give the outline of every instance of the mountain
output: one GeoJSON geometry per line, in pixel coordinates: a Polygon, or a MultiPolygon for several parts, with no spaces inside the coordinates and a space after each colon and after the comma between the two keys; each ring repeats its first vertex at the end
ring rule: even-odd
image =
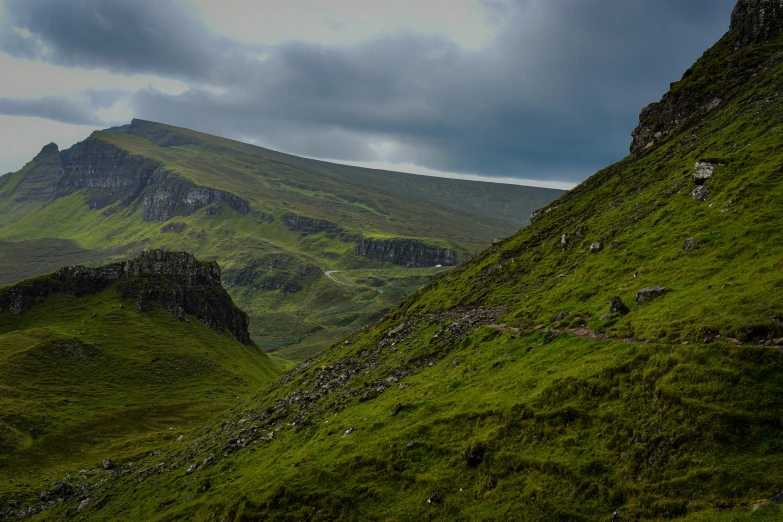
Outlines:
{"type": "Polygon", "coordinates": [[[0,290],[0,474],[13,490],[24,477],[81,469],[103,459],[128,459],[142,456],[167,441],[174,440],[235,403],[237,397],[247,396],[279,375],[279,370],[249,337],[246,314],[237,308],[220,284],[220,269],[215,262],[198,262],[191,254],[148,251],[129,261],[96,268],[69,267],[0,290]]]}
{"type": "Polygon", "coordinates": [[[741,521],[770,521],[783,519],[783,220],[779,207],[783,197],[783,8],[778,0],[739,0],[728,33],[695,63],[659,102],[643,109],[630,155],[534,213],[532,224],[426,285],[377,322],[344,338],[177,442],[162,446],[142,464],[127,462],[114,474],[59,477],[56,487],[30,478],[25,487],[0,486],[5,518],[35,511],[42,520],[65,520],[80,516],[94,520],[312,520],[741,521]]]}
{"type": "Polygon", "coordinates": [[[266,350],[285,349],[277,354],[298,361],[374,320],[443,270],[435,265],[454,266],[484,248],[496,238],[510,235],[527,222],[529,213],[563,194],[556,190],[437,178],[358,168],[296,157],[193,131],[135,119],[128,125],[94,133],[90,138],[64,151],[50,143],[20,171],[0,178],[0,285],[47,273],[67,263],[97,264],[125,259],[148,247],[191,252],[206,260],[217,260],[224,269],[223,280],[236,303],[249,313],[252,337],[266,350]],[[339,274],[333,270],[365,270],[339,274]]]}

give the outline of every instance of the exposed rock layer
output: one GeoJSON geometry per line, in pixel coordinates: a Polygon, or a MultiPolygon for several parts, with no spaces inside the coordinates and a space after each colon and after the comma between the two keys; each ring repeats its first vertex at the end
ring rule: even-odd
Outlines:
{"type": "Polygon", "coordinates": [[[43,303],[48,296],[55,293],[82,296],[96,293],[116,284],[122,297],[136,299],[137,308],[144,312],[154,303],[161,304],[182,321],[188,313],[212,329],[228,333],[241,342],[248,345],[254,344],[249,336],[247,315],[235,305],[221,285],[219,265],[215,262],[201,262],[187,252],[143,251],[136,259],[95,268],[81,266],[65,267],[50,275],[28,280],[0,290],[0,313],[7,311],[18,316],[43,303]]]}
{"type": "Polygon", "coordinates": [[[437,265],[457,265],[457,251],[426,244],[418,240],[406,239],[364,239],[354,250],[354,254],[411,268],[431,267],[437,265]]]}

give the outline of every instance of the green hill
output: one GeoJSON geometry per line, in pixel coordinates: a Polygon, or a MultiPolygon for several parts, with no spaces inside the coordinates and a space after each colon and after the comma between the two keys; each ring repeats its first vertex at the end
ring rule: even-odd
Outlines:
{"type": "Polygon", "coordinates": [[[61,520],[82,516],[95,520],[311,520],[770,521],[783,519],[783,218],[781,214],[783,151],[783,10],[768,0],[739,0],[729,32],[694,65],[660,102],[645,108],[633,136],[632,153],[534,214],[534,223],[427,285],[371,326],[353,333],[175,444],[164,445],[144,466],[129,465],[106,481],[95,476],[62,478],[52,501],[40,501],[39,485],[4,492],[7,517],[32,509],[40,519],[61,520]]]}
{"type": "Polygon", "coordinates": [[[46,145],[38,156],[18,172],[0,177],[0,284],[9,284],[75,262],[95,265],[132,256],[147,247],[193,252],[203,259],[217,260],[224,268],[224,282],[235,301],[250,314],[252,336],[263,348],[298,361],[374,320],[421,286],[422,274],[385,280],[389,268],[451,266],[469,258],[497,238],[513,234],[532,212],[563,193],[555,190],[438,178],[358,168],[296,157],[180,128],[135,119],[130,125],[94,133],[89,139],[61,152],[55,144],[46,145]],[[324,276],[323,270],[378,269],[375,285],[341,285],[324,276]]]}
{"type": "Polygon", "coordinates": [[[279,373],[268,357],[249,339],[246,315],[234,306],[228,294],[221,288],[217,264],[196,262],[190,255],[151,251],[134,260],[94,269],[71,267],[0,290],[0,475],[12,488],[29,475],[37,479],[98,464],[104,459],[127,459],[142,456],[167,441],[174,440],[276,377],[279,373]]]}

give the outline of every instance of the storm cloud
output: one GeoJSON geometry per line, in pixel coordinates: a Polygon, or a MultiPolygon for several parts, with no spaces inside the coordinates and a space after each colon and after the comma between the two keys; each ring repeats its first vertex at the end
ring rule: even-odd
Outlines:
{"type": "MultiPolygon", "coordinates": [[[[386,33],[356,45],[332,46],[294,41],[273,45],[248,44],[213,32],[185,4],[147,0],[6,0],[0,24],[0,49],[13,56],[68,67],[104,69],[119,74],[149,74],[184,80],[190,87],[178,94],[165,93],[151,87],[137,91],[128,97],[133,115],[248,141],[295,154],[345,161],[411,163],[439,171],[577,182],[603,166],[624,156],[641,107],[659,98],[694,60],[727,30],[733,0],[578,0],[530,0],[511,3],[485,2],[487,22],[502,26],[493,42],[477,49],[466,49],[443,36],[404,32],[386,33]]],[[[52,119],[77,118],[49,99],[38,100],[39,116],[48,108],[52,119]]],[[[275,17],[275,9],[262,3],[250,16],[275,17]]],[[[0,113],[5,103],[14,110],[13,100],[0,100],[0,113]]]]}

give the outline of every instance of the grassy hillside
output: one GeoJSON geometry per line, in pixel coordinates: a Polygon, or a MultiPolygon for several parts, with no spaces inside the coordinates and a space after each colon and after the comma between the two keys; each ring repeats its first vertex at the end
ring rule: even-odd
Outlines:
{"type": "MultiPolygon", "coordinates": [[[[141,307],[118,282],[103,290],[78,297],[57,292],[19,316],[4,308],[0,313],[0,478],[11,490],[28,480],[38,481],[76,469],[94,467],[104,459],[130,459],[147,453],[164,443],[178,438],[278,376],[279,370],[257,346],[243,344],[204,325],[190,314],[180,320],[158,302],[141,307]]],[[[47,288],[51,276],[46,276],[0,290],[4,296],[16,295],[25,288],[47,288]]],[[[148,275],[142,274],[123,283],[129,286],[148,275]]],[[[185,289],[186,300],[192,290],[185,289]]]]}
{"type": "MultiPolygon", "coordinates": [[[[430,283],[376,323],[349,336],[177,444],[165,445],[147,466],[159,466],[154,474],[131,468],[106,484],[90,478],[72,480],[83,492],[45,510],[40,518],[58,520],[82,514],[98,521],[122,518],[150,520],[480,520],[605,521],[609,520],[768,521],[783,519],[783,270],[783,226],[781,215],[783,148],[783,37],[778,35],[759,46],[737,47],[733,31],[705,55],[672,91],[687,92],[692,105],[681,110],[689,116],[637,153],[600,172],[549,206],[533,224],[430,283]],[[692,195],[694,165],[705,160],[715,165],[702,202],[692,195]],[[716,69],[727,73],[709,93],[696,94],[716,69]],[[721,97],[720,107],[707,110],[698,99],[721,97]]],[[[335,272],[348,283],[370,282],[370,275],[335,272]]],[[[29,493],[25,505],[37,505],[29,493]]]]}
{"type": "MultiPolygon", "coordinates": [[[[396,264],[353,253],[360,241],[402,238],[435,248],[454,251],[458,261],[464,261],[498,237],[509,235],[527,221],[530,213],[562,193],[554,190],[434,178],[337,165],[288,155],[192,131],[137,119],[131,125],[96,133],[81,146],[83,171],[92,177],[67,184],[68,161],[79,154],[52,150],[42,153],[20,171],[0,178],[0,241],[4,242],[0,263],[0,285],[46,272],[60,263],[64,245],[70,261],[96,264],[132,256],[145,247],[190,251],[205,259],[218,260],[226,270],[228,288],[239,304],[251,314],[252,331],[258,344],[284,358],[300,360],[374,320],[421,286],[416,278],[396,278],[400,291],[385,293],[335,283],[323,275],[324,270],[380,268],[379,279],[396,264]],[[184,182],[241,197],[247,208],[217,200],[200,206],[171,205],[171,218],[147,220],[146,207],[152,200],[163,206],[174,197],[184,182]],[[156,183],[140,184],[137,193],[127,188],[143,166],[171,173],[184,181],[155,190],[156,183]],[[285,216],[293,215],[329,222],[326,229],[288,226],[285,216]]],[[[182,201],[192,201],[193,191],[182,201]]]]}

